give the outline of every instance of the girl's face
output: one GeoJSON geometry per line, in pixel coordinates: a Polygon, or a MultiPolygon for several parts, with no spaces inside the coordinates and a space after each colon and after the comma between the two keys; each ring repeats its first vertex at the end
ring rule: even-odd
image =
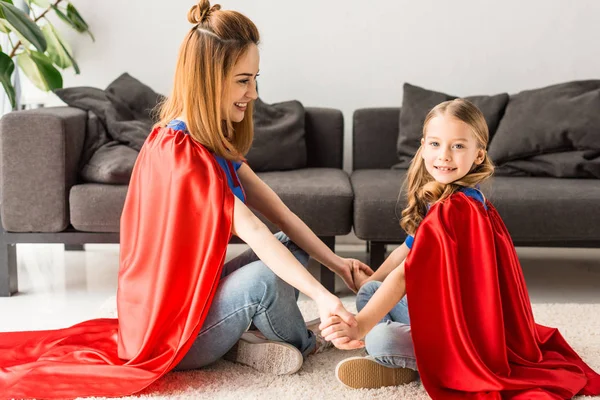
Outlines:
{"type": "Polygon", "coordinates": [[[486,152],[478,146],[477,141],[470,127],[465,123],[451,116],[440,115],[433,118],[428,123],[424,137],[421,141],[423,148],[422,156],[426,168],[430,175],[438,182],[447,184],[463,178],[471,169],[475,165],[482,164],[486,152]]]}
{"type": "Polygon", "coordinates": [[[229,115],[232,122],[241,122],[244,118],[247,107],[249,102],[257,99],[256,79],[258,75],[259,67],[259,54],[257,45],[251,44],[246,52],[240,58],[233,68],[232,79],[226,85],[224,93],[224,100],[222,103],[222,115],[229,115]]]}

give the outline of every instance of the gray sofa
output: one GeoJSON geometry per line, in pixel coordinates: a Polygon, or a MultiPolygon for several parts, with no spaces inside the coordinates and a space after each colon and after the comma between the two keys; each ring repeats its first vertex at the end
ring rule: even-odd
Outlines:
{"type": "MultiPolygon", "coordinates": [[[[8,296],[17,292],[16,243],[64,243],[67,249],[75,249],[86,243],[119,243],[119,221],[128,186],[80,182],[78,168],[88,122],[88,113],[77,108],[65,107],[52,107],[8,113],[0,121],[0,145],[1,213],[2,227],[0,246],[0,296],[8,296]]],[[[262,172],[258,174],[307,225],[333,249],[336,235],[345,235],[351,231],[353,195],[348,174],[342,170],[343,160],[343,117],[339,110],[320,108],[306,108],[305,126],[307,151],[307,168],[285,171],[262,172]]],[[[334,287],[334,275],[327,268],[321,267],[321,282],[332,292],[334,287]]]]}
{"type": "MultiPolygon", "coordinates": [[[[600,247],[600,179],[572,179],[545,177],[495,176],[483,189],[486,195],[498,210],[506,225],[516,246],[567,247],[600,247]]],[[[398,162],[397,144],[399,128],[400,108],[366,108],[355,111],[353,117],[353,169],[351,180],[354,193],[353,225],[356,236],[367,241],[370,252],[369,264],[375,268],[383,261],[387,244],[402,243],[406,235],[399,225],[398,217],[405,205],[404,199],[398,194],[406,174],[406,169],[392,169],[398,162]]]]}

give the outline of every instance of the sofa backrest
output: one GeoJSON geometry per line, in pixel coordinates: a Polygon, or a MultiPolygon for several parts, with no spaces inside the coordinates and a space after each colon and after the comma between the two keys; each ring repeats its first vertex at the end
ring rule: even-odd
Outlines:
{"type": "Polygon", "coordinates": [[[355,110],[353,117],[353,170],[370,169],[388,169],[398,163],[397,148],[397,142],[399,127],[400,108],[364,108],[355,110]]]}
{"type": "Polygon", "coordinates": [[[307,167],[312,168],[343,168],[343,142],[344,126],[343,115],[341,111],[336,109],[327,108],[305,107],[305,128],[307,151],[307,167]]]}

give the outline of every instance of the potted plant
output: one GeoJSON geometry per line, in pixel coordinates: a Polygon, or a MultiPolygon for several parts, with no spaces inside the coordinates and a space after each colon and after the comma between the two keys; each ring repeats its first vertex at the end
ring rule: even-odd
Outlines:
{"type": "Polygon", "coordinates": [[[18,101],[13,82],[13,76],[16,64],[35,86],[44,91],[62,88],[63,82],[60,70],[72,67],[77,75],[80,71],[68,45],[61,37],[58,31],[48,17],[49,13],[53,13],[78,32],[88,34],[95,40],[87,24],[71,2],[62,0],[24,0],[25,11],[17,7],[12,0],[0,0],[0,35],[7,35],[9,44],[8,48],[0,48],[0,80],[14,110],[17,106],[18,101]]]}

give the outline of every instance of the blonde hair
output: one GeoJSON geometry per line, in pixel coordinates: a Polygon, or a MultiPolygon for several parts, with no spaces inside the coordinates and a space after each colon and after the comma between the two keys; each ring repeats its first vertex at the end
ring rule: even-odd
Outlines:
{"type": "MultiPolygon", "coordinates": [[[[454,182],[447,184],[437,182],[427,171],[422,156],[423,146],[421,145],[410,164],[404,186],[407,197],[407,207],[403,210],[400,225],[407,233],[413,235],[426,214],[428,206],[446,199],[463,187],[474,187],[489,178],[494,173],[494,165],[485,151],[483,163],[474,166],[465,176],[454,182]]],[[[428,123],[436,116],[451,116],[465,123],[470,127],[480,149],[486,150],[489,138],[488,127],[483,114],[474,104],[464,99],[455,99],[438,104],[426,116],[423,127],[423,138],[425,138],[428,123]]]]}
{"type": "Polygon", "coordinates": [[[252,44],[258,45],[259,33],[253,22],[242,14],[232,10],[222,10],[220,5],[211,6],[208,0],[201,0],[188,11],[188,21],[195,25],[187,34],[180,48],[175,71],[174,84],[171,96],[158,106],[157,111],[159,120],[154,127],[163,127],[181,115],[185,115],[188,131],[194,139],[218,155],[230,160],[238,161],[242,160],[251,147],[253,138],[253,104],[249,102],[244,119],[240,123],[232,122],[229,115],[222,115],[222,106],[226,83],[233,79],[232,72],[234,66],[252,44]]]}

